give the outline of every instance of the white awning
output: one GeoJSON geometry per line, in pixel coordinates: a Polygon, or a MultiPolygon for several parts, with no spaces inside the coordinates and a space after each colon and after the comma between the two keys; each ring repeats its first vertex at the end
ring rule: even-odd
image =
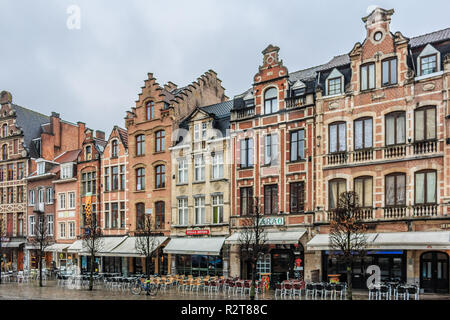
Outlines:
{"type": "MultiPolygon", "coordinates": [[[[105,253],[102,255],[107,256],[130,257],[143,257],[143,255],[139,253],[136,249],[136,243],[137,237],[128,237],[121,243],[116,247],[108,253],[105,253]]],[[[154,242],[150,243],[155,250],[163,243],[169,238],[162,236],[158,236],[154,238],[154,242]]]]}
{"type": "Polygon", "coordinates": [[[11,241],[7,242],[3,241],[2,240],[1,247],[6,248],[18,248],[20,245],[26,243],[23,241],[11,241]]]}
{"type": "Polygon", "coordinates": [[[56,244],[53,244],[44,249],[44,251],[58,252],[62,252],[62,251],[67,249],[70,245],[71,244],[54,243],[56,244]]]}
{"type": "MultiPolygon", "coordinates": [[[[268,244],[297,244],[302,236],[308,231],[305,229],[301,228],[299,229],[295,229],[283,231],[267,231],[265,234],[265,238],[264,242],[268,244]]],[[[225,244],[239,244],[242,232],[239,231],[234,233],[225,240],[225,244]]]]}
{"type": "Polygon", "coordinates": [[[201,238],[172,238],[165,248],[163,249],[164,253],[173,254],[200,255],[220,255],[220,251],[222,247],[226,237],[203,237],[201,238]]]}
{"type": "Polygon", "coordinates": [[[76,240],[67,248],[67,252],[74,253],[79,253],[82,249],[82,240],[76,240]]]}
{"type": "MultiPolygon", "coordinates": [[[[122,236],[118,237],[102,237],[101,247],[99,251],[96,255],[99,256],[110,256],[110,252],[124,241],[129,236],[122,236]]],[[[85,253],[86,249],[84,247],[83,253],[85,253]]]]}
{"type": "MultiPolygon", "coordinates": [[[[446,250],[450,250],[450,231],[439,231],[435,232],[403,232],[381,233],[366,233],[368,245],[367,249],[404,250],[429,250],[433,249],[446,250]]],[[[328,234],[319,234],[309,241],[307,245],[307,250],[330,250],[330,242],[328,234]]]]}

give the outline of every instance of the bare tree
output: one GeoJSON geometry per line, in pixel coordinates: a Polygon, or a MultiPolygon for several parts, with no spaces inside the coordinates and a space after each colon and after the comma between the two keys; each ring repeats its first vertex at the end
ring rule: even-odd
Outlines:
{"type": "Polygon", "coordinates": [[[100,227],[97,223],[97,218],[96,213],[92,213],[92,211],[90,203],[87,203],[85,207],[85,213],[84,232],[82,236],[83,242],[83,247],[88,253],[90,257],[90,267],[89,286],[89,290],[92,291],[93,289],[94,272],[95,264],[95,260],[97,253],[103,249],[104,243],[102,236],[102,232],[100,227]]]}
{"type": "Polygon", "coordinates": [[[342,259],[346,265],[347,287],[347,296],[349,300],[352,300],[352,265],[354,260],[364,255],[367,248],[367,243],[366,226],[360,219],[360,212],[358,196],[355,192],[351,191],[347,192],[343,192],[339,197],[337,205],[330,220],[330,247],[339,252],[335,255],[337,259],[342,259]]]}
{"type": "Polygon", "coordinates": [[[253,201],[254,203],[250,206],[253,212],[250,212],[248,217],[242,220],[242,228],[240,231],[239,237],[240,253],[242,261],[245,261],[251,265],[252,273],[252,279],[250,293],[250,299],[255,300],[255,288],[257,268],[257,261],[261,259],[268,249],[267,238],[267,233],[262,223],[261,225],[261,210],[258,197],[254,197],[253,201]]]}
{"type": "Polygon", "coordinates": [[[155,252],[159,245],[158,238],[157,238],[159,234],[155,233],[154,229],[154,225],[152,221],[152,216],[149,214],[144,214],[143,221],[139,221],[138,230],[135,231],[136,240],[135,247],[137,252],[145,257],[145,262],[147,279],[150,275],[150,268],[155,252]]]}
{"type": "Polygon", "coordinates": [[[37,253],[38,264],[39,270],[39,286],[42,287],[42,267],[43,259],[45,262],[45,249],[54,242],[53,231],[48,228],[47,216],[43,210],[39,209],[34,211],[35,215],[34,235],[30,237],[30,241],[36,249],[37,253]]]}

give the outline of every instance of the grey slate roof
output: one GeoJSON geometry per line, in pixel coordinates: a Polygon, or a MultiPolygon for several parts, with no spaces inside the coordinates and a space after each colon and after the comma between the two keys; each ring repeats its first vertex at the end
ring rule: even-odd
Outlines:
{"type": "Polygon", "coordinates": [[[200,109],[210,114],[214,115],[218,118],[229,117],[230,115],[230,110],[231,110],[233,106],[233,102],[234,101],[231,100],[227,101],[212,105],[203,107],[200,107],[200,109]]]}
{"type": "Polygon", "coordinates": [[[446,40],[450,40],[450,27],[445,29],[418,36],[411,38],[409,43],[412,48],[417,47],[419,47],[427,44],[441,41],[446,40]]]}
{"type": "Polygon", "coordinates": [[[16,125],[23,130],[25,147],[29,152],[31,157],[38,157],[39,155],[32,144],[32,139],[39,138],[42,131],[42,125],[50,122],[50,118],[49,117],[35,111],[14,104],[10,104],[16,113],[16,125]]]}

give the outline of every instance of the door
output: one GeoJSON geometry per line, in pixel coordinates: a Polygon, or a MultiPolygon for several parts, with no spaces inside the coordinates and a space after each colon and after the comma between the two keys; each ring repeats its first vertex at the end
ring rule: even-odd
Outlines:
{"type": "Polygon", "coordinates": [[[271,282],[275,283],[280,282],[289,278],[292,278],[293,274],[293,270],[294,258],[293,252],[290,250],[272,250],[272,262],[271,260],[272,271],[271,282]]]}
{"type": "Polygon", "coordinates": [[[448,267],[449,259],[447,253],[437,252],[428,252],[421,255],[420,284],[421,288],[423,288],[425,292],[436,293],[449,293],[449,281],[448,277],[449,271],[449,265],[448,267]]]}
{"type": "Polygon", "coordinates": [[[19,250],[18,252],[17,261],[17,271],[23,271],[23,266],[24,254],[23,250],[19,250]]]}

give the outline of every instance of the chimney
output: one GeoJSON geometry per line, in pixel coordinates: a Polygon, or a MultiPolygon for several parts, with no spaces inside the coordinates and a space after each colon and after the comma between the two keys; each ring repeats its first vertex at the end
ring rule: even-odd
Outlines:
{"type": "Polygon", "coordinates": [[[85,123],[80,121],[77,122],[78,128],[78,149],[81,149],[83,141],[85,140],[85,123]]]}
{"type": "Polygon", "coordinates": [[[6,91],[1,91],[0,96],[0,103],[1,105],[6,104],[8,104],[12,102],[12,96],[10,92],[6,91]]]}
{"type": "Polygon", "coordinates": [[[60,118],[60,114],[55,112],[52,112],[50,118],[51,131],[55,138],[54,143],[56,148],[57,147],[61,147],[61,129],[60,118]]]}
{"type": "Polygon", "coordinates": [[[101,140],[105,140],[105,132],[100,130],[96,130],[95,132],[95,136],[96,138],[101,140]]]}

